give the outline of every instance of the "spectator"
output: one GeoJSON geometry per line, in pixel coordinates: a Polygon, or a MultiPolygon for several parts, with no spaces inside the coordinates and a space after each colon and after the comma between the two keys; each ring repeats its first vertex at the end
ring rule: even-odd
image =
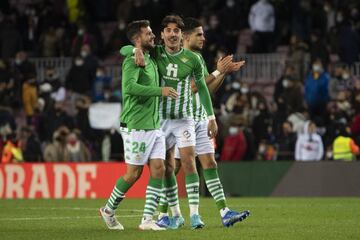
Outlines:
{"type": "Polygon", "coordinates": [[[350,136],[351,132],[350,127],[346,126],[347,125],[342,125],[339,132],[337,137],[336,138],[333,143],[333,158],[334,160],[338,160],[351,161],[356,160],[356,155],[359,155],[359,147],[350,136]]]}
{"type": "Polygon", "coordinates": [[[60,77],[56,69],[52,67],[49,67],[45,69],[45,77],[43,84],[49,84],[51,87],[50,95],[53,100],[58,102],[65,101],[66,99],[66,91],[59,77],[60,77]]]}
{"type": "Polygon", "coordinates": [[[302,86],[299,80],[295,78],[295,69],[292,65],[288,65],[285,69],[284,73],[275,85],[274,99],[278,106],[284,104],[285,110],[287,114],[299,111],[299,109],[303,106],[302,93],[302,86]]]}
{"type": "Polygon", "coordinates": [[[340,64],[335,66],[334,74],[331,78],[329,84],[329,95],[331,99],[332,100],[336,100],[338,97],[339,92],[344,91],[349,92],[352,88],[352,83],[348,69],[344,68],[346,67],[340,64]]]}
{"type": "Polygon", "coordinates": [[[90,152],[89,151],[83,142],[79,139],[78,135],[73,132],[72,132],[68,134],[66,142],[66,151],[68,156],[67,160],[70,162],[86,162],[91,160],[90,152]]]}
{"type": "Polygon", "coordinates": [[[26,79],[26,80],[23,84],[22,89],[22,93],[23,105],[24,107],[28,125],[32,125],[32,118],[34,114],[35,109],[38,103],[38,102],[37,81],[34,75],[29,75],[26,79]]]}
{"type": "Polygon", "coordinates": [[[92,98],[93,102],[96,102],[103,101],[109,98],[111,94],[111,80],[112,80],[110,76],[106,75],[104,67],[98,67],[96,71],[96,77],[94,82],[92,98]]]}
{"type": "Polygon", "coordinates": [[[339,52],[340,60],[345,63],[349,65],[357,61],[359,61],[360,47],[360,33],[355,30],[353,25],[347,20],[346,19],[340,27],[339,34],[339,52]]]}
{"type": "Polygon", "coordinates": [[[312,65],[312,69],[309,74],[305,82],[305,100],[309,109],[312,118],[317,117],[319,118],[324,117],[327,103],[330,101],[328,90],[329,81],[329,77],[328,73],[324,70],[323,65],[320,59],[316,59],[312,65]]]}
{"type": "Polygon", "coordinates": [[[72,56],[79,56],[82,50],[83,49],[81,49],[83,45],[89,45],[91,49],[95,52],[96,52],[97,46],[94,36],[87,31],[87,27],[83,24],[81,24],[78,28],[77,34],[74,38],[72,42],[72,56]]]}
{"type": "Polygon", "coordinates": [[[274,47],[273,46],[273,42],[275,26],[275,15],[273,6],[266,0],[259,0],[252,5],[250,10],[249,17],[248,22],[249,20],[249,25],[253,33],[253,48],[252,53],[265,53],[272,52],[274,47]]]}
{"type": "Polygon", "coordinates": [[[8,107],[11,107],[15,94],[14,89],[14,81],[5,61],[1,59],[0,60],[0,105],[8,107]]]}
{"type": "Polygon", "coordinates": [[[313,31],[310,36],[310,46],[309,44],[310,50],[310,57],[311,62],[313,62],[318,59],[320,59],[323,65],[323,68],[326,69],[329,63],[329,54],[327,50],[327,47],[320,32],[316,31],[313,31]]]}
{"type": "Polygon", "coordinates": [[[319,134],[316,133],[316,127],[315,123],[311,121],[307,121],[304,127],[304,129],[303,133],[298,135],[296,143],[295,154],[295,160],[298,161],[318,161],[322,159],[323,157],[324,152],[324,148],[322,140],[319,134]]]}
{"type": "Polygon", "coordinates": [[[269,129],[272,125],[272,117],[266,105],[266,103],[262,102],[260,102],[258,106],[259,114],[254,118],[252,126],[252,130],[255,138],[255,146],[259,146],[260,141],[264,139],[268,139],[269,129]]]}
{"type": "Polygon", "coordinates": [[[245,155],[247,149],[247,145],[246,138],[242,130],[239,126],[232,124],[229,129],[229,134],[225,139],[221,154],[220,160],[223,161],[238,161],[242,160],[245,155]]]}
{"type": "Polygon", "coordinates": [[[90,75],[91,81],[95,81],[94,80],[96,76],[96,71],[99,64],[97,57],[92,53],[92,49],[89,44],[84,44],[81,48],[81,52],[80,54],[81,56],[84,60],[84,65],[87,70],[89,75],[90,75]]]}
{"type": "Polygon", "coordinates": [[[118,51],[120,47],[126,45],[128,42],[128,40],[126,36],[126,24],[125,20],[121,18],[122,19],[119,19],[117,27],[114,30],[111,34],[110,38],[107,44],[107,52],[110,53],[110,54],[118,51]]]}
{"type": "Polygon", "coordinates": [[[11,132],[11,133],[7,135],[4,146],[2,150],[2,156],[1,163],[16,163],[23,162],[23,155],[21,147],[21,143],[20,141],[16,139],[16,134],[13,132],[11,132]]]}
{"type": "Polygon", "coordinates": [[[41,145],[39,141],[36,137],[33,131],[30,127],[22,127],[20,131],[21,146],[25,162],[41,162],[42,160],[42,154],[41,145]]]}
{"type": "Polygon", "coordinates": [[[1,55],[1,58],[6,59],[13,58],[17,52],[21,50],[23,47],[23,42],[20,33],[19,29],[16,28],[16,25],[15,14],[14,14],[7,17],[4,22],[1,26],[0,33],[0,39],[1,47],[0,51],[1,55]]]}
{"type": "Polygon", "coordinates": [[[59,49],[59,40],[54,27],[52,26],[50,26],[40,37],[39,41],[40,47],[40,52],[41,56],[46,57],[54,57],[58,56],[59,49]]]}
{"type": "Polygon", "coordinates": [[[296,135],[293,131],[291,122],[287,121],[285,121],[282,125],[282,130],[281,134],[277,137],[277,160],[293,160],[294,158],[296,139],[296,135]]]}
{"type": "Polygon", "coordinates": [[[84,64],[84,60],[80,57],[76,57],[74,62],[67,76],[65,84],[67,90],[70,90],[78,94],[81,94],[90,96],[91,91],[93,84],[93,79],[90,73],[87,68],[84,64]]]}
{"type": "Polygon", "coordinates": [[[66,162],[68,159],[68,157],[66,149],[66,143],[67,137],[69,133],[69,129],[65,127],[61,126],[63,127],[58,128],[53,134],[52,142],[47,145],[44,150],[44,157],[43,157],[45,162],[66,162]]]}

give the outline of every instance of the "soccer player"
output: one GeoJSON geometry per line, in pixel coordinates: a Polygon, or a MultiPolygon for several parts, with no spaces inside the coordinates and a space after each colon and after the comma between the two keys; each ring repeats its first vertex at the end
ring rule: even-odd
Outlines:
{"type": "MultiPolygon", "coordinates": [[[[161,98],[160,105],[161,129],[165,132],[167,156],[172,156],[174,149],[174,144],[178,145],[181,162],[185,173],[186,188],[190,210],[190,224],[193,229],[202,228],[204,224],[200,217],[198,209],[199,205],[199,179],[195,164],[195,126],[193,118],[191,83],[191,79],[193,79],[198,90],[200,100],[204,107],[209,122],[207,126],[207,133],[210,138],[216,137],[217,131],[217,126],[213,112],[211,99],[204,79],[203,68],[199,57],[194,53],[181,47],[183,20],[178,16],[174,15],[170,15],[163,18],[162,25],[161,37],[164,42],[164,46],[158,45],[152,53],[158,65],[162,86],[167,86],[175,88],[179,96],[176,100],[166,97],[161,98]]],[[[164,186],[165,185],[166,198],[168,202],[173,216],[170,222],[166,223],[171,229],[176,229],[184,224],[184,219],[181,214],[178,198],[178,193],[176,179],[174,174],[175,162],[172,157],[166,157],[165,166],[166,165],[164,186]]],[[[123,55],[131,55],[134,48],[124,47],[120,50],[123,55]]],[[[135,49],[135,56],[141,55],[141,51],[135,49]]],[[[135,60],[138,64],[142,61],[135,60]]]]}
{"type": "MultiPolygon", "coordinates": [[[[193,100],[193,105],[196,135],[196,141],[195,152],[202,166],[204,178],[209,191],[214,199],[221,216],[222,222],[225,227],[231,226],[235,223],[243,220],[251,214],[246,210],[240,213],[231,210],[227,207],[224,193],[222,185],[218,176],[217,165],[214,156],[214,147],[213,142],[207,137],[206,130],[207,120],[202,105],[198,100],[198,94],[196,93],[193,100]]],[[[231,61],[232,56],[228,56],[218,61],[217,66],[217,70],[210,74],[208,73],[204,59],[200,53],[203,47],[205,39],[201,22],[194,18],[187,18],[183,21],[185,22],[183,44],[185,49],[188,49],[196,53],[200,57],[204,69],[204,73],[210,92],[213,93],[217,90],[222,83],[226,74],[237,71],[244,65],[245,61],[235,62],[231,61]]],[[[175,171],[177,173],[181,163],[177,160],[177,167],[175,171]]],[[[175,158],[178,159],[179,155],[177,149],[175,149],[175,158]]],[[[196,86],[192,89],[196,92],[196,86]]],[[[160,204],[160,210],[164,208],[160,204]]]]}
{"type": "Polygon", "coordinates": [[[159,87],[159,77],[156,64],[150,57],[148,53],[150,49],[154,48],[154,35],[151,30],[149,21],[145,20],[131,22],[128,26],[127,33],[128,38],[134,45],[145,53],[145,67],[140,67],[136,66],[132,58],[128,57],[124,60],[122,68],[123,110],[121,114],[121,122],[120,127],[121,133],[124,143],[125,161],[127,167],[126,174],[118,179],[105,207],[100,208],[100,213],[102,217],[109,229],[113,229],[124,230],[123,226],[119,223],[115,217],[115,211],[129,189],[137,180],[141,175],[144,165],[148,163],[150,171],[150,178],[146,192],[146,198],[142,221],[139,227],[142,230],[165,230],[165,228],[159,227],[152,219],[154,212],[157,208],[159,196],[162,190],[162,184],[165,168],[164,164],[165,154],[165,138],[160,128],[160,121],[158,111],[160,96],[167,97],[174,99],[178,97],[176,90],[170,87],[159,87]]]}

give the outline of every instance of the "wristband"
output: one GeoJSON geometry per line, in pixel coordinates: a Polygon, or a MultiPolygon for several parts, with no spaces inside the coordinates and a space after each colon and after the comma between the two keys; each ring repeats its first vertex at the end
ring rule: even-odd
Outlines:
{"type": "Polygon", "coordinates": [[[219,76],[221,73],[219,70],[216,70],[211,73],[215,78],[219,76]]]}
{"type": "Polygon", "coordinates": [[[215,115],[211,115],[206,118],[209,120],[215,120],[215,118],[216,120],[215,115]]]}

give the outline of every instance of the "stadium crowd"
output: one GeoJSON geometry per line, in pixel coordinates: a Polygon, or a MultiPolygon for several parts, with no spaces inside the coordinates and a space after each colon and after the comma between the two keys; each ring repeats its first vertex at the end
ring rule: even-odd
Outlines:
{"type": "Polygon", "coordinates": [[[121,46],[129,43],[126,37],[126,23],[136,19],[150,19],[154,33],[158,36],[161,19],[170,12],[199,18],[203,23],[206,39],[203,55],[211,71],[216,67],[215,63],[219,57],[232,53],[272,53],[278,51],[280,46],[286,46],[287,62],[282,75],[276,82],[272,99],[266,98],[261,92],[253,90],[253,86],[236,75],[227,76],[224,83],[214,97],[214,104],[220,129],[217,141],[217,159],[224,161],[255,160],[324,160],[337,159],[354,160],[359,153],[360,135],[360,84],[359,73],[354,74],[351,67],[359,61],[360,47],[360,7],[358,1],[320,0],[315,1],[307,0],[258,0],[227,1],[213,0],[158,0],[88,1],[40,0],[36,1],[20,0],[5,0],[0,3],[0,142],[1,162],[71,162],[113,160],[123,160],[122,139],[115,129],[98,130],[91,128],[88,116],[89,106],[95,102],[121,102],[120,84],[107,73],[104,66],[108,63],[122,64],[118,51],[121,46]],[[39,81],[39,74],[31,60],[35,57],[73,57],[73,63],[63,82],[55,66],[48,66],[45,71],[45,80],[39,81]],[[239,44],[239,38],[247,32],[251,34],[250,44],[245,47],[239,44]],[[102,30],[100,23],[107,23],[108,28],[102,30]],[[308,56],[310,60],[309,66],[303,63],[308,56]]]}

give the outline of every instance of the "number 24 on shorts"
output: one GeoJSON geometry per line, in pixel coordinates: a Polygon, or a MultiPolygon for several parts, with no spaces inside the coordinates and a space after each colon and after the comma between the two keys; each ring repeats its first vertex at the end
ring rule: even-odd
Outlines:
{"type": "Polygon", "coordinates": [[[146,147],[145,142],[132,142],[132,153],[138,153],[140,152],[145,153],[146,149],[146,147]]]}

